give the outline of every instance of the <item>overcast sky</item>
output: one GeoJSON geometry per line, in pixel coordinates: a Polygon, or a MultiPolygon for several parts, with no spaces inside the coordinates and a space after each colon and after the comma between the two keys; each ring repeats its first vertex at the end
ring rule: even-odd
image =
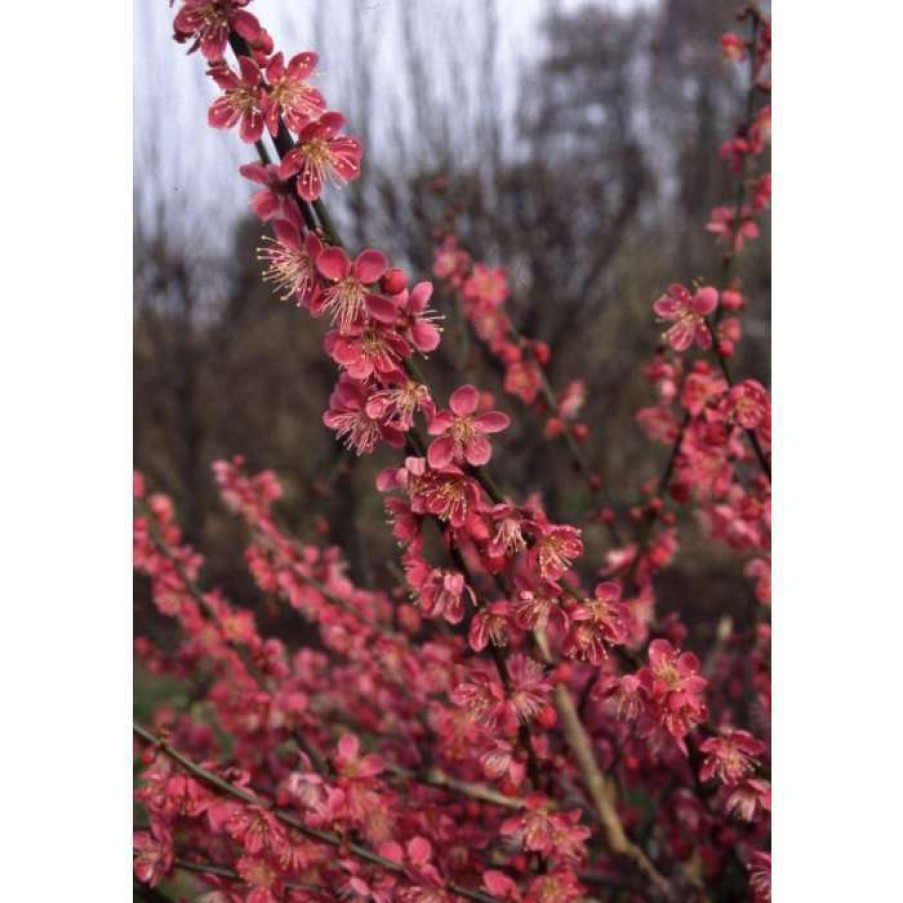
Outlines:
{"type": "MultiPolygon", "coordinates": [[[[135,179],[139,192],[153,181],[152,194],[164,193],[168,202],[231,221],[245,209],[251,187],[235,174],[236,166],[255,158],[253,148],[242,144],[234,133],[218,132],[207,127],[206,110],[217,89],[204,75],[205,63],[200,54],[186,55],[184,47],[171,41],[173,12],[166,0],[135,0],[135,108],[135,179]],[[152,181],[148,176],[151,169],[158,173],[152,181]]],[[[303,50],[316,49],[321,56],[315,83],[324,93],[330,108],[349,113],[348,60],[342,53],[350,36],[352,17],[358,17],[372,41],[374,59],[368,68],[373,74],[374,107],[397,110],[405,105],[405,95],[394,64],[402,47],[399,13],[404,3],[417,3],[423,12],[422,33],[436,66],[450,65],[443,53],[453,49],[459,54],[483,40],[479,14],[490,0],[256,0],[250,7],[288,57],[303,50]],[[321,47],[316,45],[317,16],[329,35],[321,47]]],[[[576,0],[498,0],[498,89],[506,125],[514,114],[514,84],[523,61],[541,50],[538,25],[544,11],[554,6],[566,9],[587,5],[576,0]]],[[[629,9],[645,0],[592,0],[592,5],[629,9]]],[[[354,133],[353,119],[347,129],[354,133]]]]}

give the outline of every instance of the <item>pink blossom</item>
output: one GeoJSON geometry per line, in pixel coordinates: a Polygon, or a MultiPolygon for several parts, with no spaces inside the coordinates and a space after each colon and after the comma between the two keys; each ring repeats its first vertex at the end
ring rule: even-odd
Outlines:
{"type": "Polygon", "coordinates": [[[265,187],[253,195],[250,202],[253,211],[264,223],[278,216],[284,219],[296,217],[297,213],[290,185],[279,177],[279,167],[273,164],[265,165],[251,162],[240,167],[239,171],[245,178],[265,187]]]}
{"type": "Polygon", "coordinates": [[[620,601],[621,587],[615,582],[604,582],[596,586],[593,599],[586,600],[569,613],[571,628],[562,645],[562,652],[565,656],[598,665],[606,658],[608,646],[623,644],[627,638],[628,632],[626,623],[628,616],[626,608],[620,601]]]}
{"type": "Polygon", "coordinates": [[[720,206],[712,209],[709,221],[706,226],[706,230],[718,236],[725,245],[736,251],[742,251],[745,239],[752,240],[759,237],[759,229],[753,217],[751,208],[743,207],[738,225],[734,209],[726,206],[720,206]]]}
{"type": "Polygon", "coordinates": [[[298,144],[286,154],[280,167],[280,175],[284,180],[297,175],[296,187],[300,197],[308,202],[316,201],[320,196],[327,182],[340,186],[357,178],[359,174],[362,148],[358,139],[339,134],[345,123],[344,117],[334,112],[326,112],[317,120],[306,125],[299,134],[298,144]]]}
{"type": "Polygon", "coordinates": [[[263,857],[252,855],[245,855],[238,859],[235,865],[235,869],[251,889],[245,899],[246,903],[277,903],[282,897],[282,886],[278,870],[263,857]]]}
{"type": "Polygon", "coordinates": [[[463,620],[467,602],[474,606],[476,602],[472,589],[466,583],[463,575],[459,572],[433,569],[418,588],[421,609],[427,617],[442,618],[450,624],[458,624],[463,620]]]}
{"type": "Polygon", "coordinates": [[[506,601],[496,601],[480,609],[472,618],[468,632],[468,641],[471,648],[476,652],[480,652],[487,648],[490,643],[498,647],[505,646],[509,627],[510,607],[506,601]]]}
{"type": "Polygon", "coordinates": [[[514,621],[521,630],[545,629],[549,623],[553,623],[560,628],[565,628],[569,621],[569,617],[562,607],[560,597],[545,587],[540,587],[535,590],[521,590],[514,605],[514,621]]]}
{"type": "Polygon", "coordinates": [[[135,832],[133,836],[133,846],[136,854],[134,860],[134,874],[139,881],[154,887],[169,873],[173,866],[174,854],[171,834],[162,822],[156,819],[151,822],[151,831],[135,832]]]}
{"type": "Polygon", "coordinates": [[[771,855],[763,851],[756,851],[751,855],[748,867],[749,871],[749,883],[753,896],[753,903],[771,903],[771,855]]]}
{"type": "Polygon", "coordinates": [[[435,251],[434,275],[441,279],[449,279],[454,285],[460,285],[470,267],[470,257],[468,253],[459,247],[457,237],[450,234],[435,251]]]}
{"type": "Polygon", "coordinates": [[[519,652],[509,656],[507,667],[510,682],[507,703],[514,718],[521,723],[525,723],[533,719],[547,705],[552,689],[551,680],[545,675],[542,665],[529,656],[519,652]]]}
{"type": "Polygon", "coordinates": [[[343,780],[366,780],[384,772],[384,765],[382,759],[376,755],[360,756],[360,741],[358,737],[352,734],[344,734],[337,744],[337,751],[333,761],[336,771],[343,780]]]}
{"type": "Polygon", "coordinates": [[[487,546],[487,552],[493,559],[505,559],[515,556],[526,548],[527,544],[524,534],[524,530],[528,522],[526,515],[515,507],[507,503],[500,503],[489,509],[487,513],[492,518],[492,537],[487,546]]]}
{"type": "Polygon", "coordinates": [[[191,53],[199,49],[204,57],[211,62],[222,59],[231,29],[249,42],[259,40],[263,32],[257,18],[243,9],[251,0],[185,0],[173,21],[174,38],[179,43],[193,42],[187,52],[191,53]]]}
{"type": "Polygon", "coordinates": [[[392,299],[397,304],[396,329],[421,353],[426,354],[436,349],[440,341],[440,329],[434,324],[438,316],[428,307],[433,291],[433,285],[429,282],[419,282],[409,291],[405,288],[392,299]]]}
{"type": "Polygon", "coordinates": [[[491,268],[482,263],[476,263],[468,279],[464,282],[463,289],[464,298],[470,303],[482,306],[496,307],[504,302],[508,294],[506,271],[502,268],[491,268]]]}
{"type": "Polygon", "coordinates": [[[385,423],[390,427],[401,432],[406,432],[412,428],[415,413],[419,411],[429,418],[434,415],[435,407],[426,386],[411,379],[401,372],[386,373],[384,382],[389,385],[370,394],[366,402],[366,408],[368,415],[385,423]]]}
{"type": "Polygon", "coordinates": [[[586,402],[586,387],[584,381],[578,379],[570,382],[564,391],[560,393],[557,399],[557,411],[560,418],[567,421],[575,419],[586,402]]]}
{"type": "Polygon", "coordinates": [[[674,442],[680,431],[680,425],[676,416],[670,408],[659,405],[654,405],[643,409],[636,414],[635,418],[649,439],[666,444],[674,442]]]}
{"type": "Polygon", "coordinates": [[[374,374],[384,377],[397,372],[402,359],[410,356],[410,349],[403,337],[393,329],[376,321],[351,325],[345,332],[331,331],[324,338],[324,350],[355,379],[364,380],[374,374]]]}
{"type": "Polygon", "coordinates": [[[691,728],[706,717],[707,711],[702,694],[708,682],[699,674],[700,666],[695,654],[677,650],[665,639],[655,639],[649,646],[649,665],[638,673],[651,707],[650,712],[652,718],[676,740],[682,751],[686,752],[684,737],[691,728]]]}
{"type": "Polygon", "coordinates": [[[746,42],[733,32],[727,32],[720,37],[720,46],[725,59],[735,62],[743,61],[747,56],[747,47],[746,42]]]}
{"type": "Polygon", "coordinates": [[[323,416],[323,423],[331,429],[335,430],[339,439],[343,439],[348,447],[354,449],[357,454],[370,454],[382,437],[393,443],[402,443],[401,436],[368,414],[366,410],[366,396],[360,383],[349,376],[342,375],[329,399],[329,409],[323,416]]]}
{"type": "Polygon", "coordinates": [[[316,67],[318,58],[315,52],[298,53],[285,65],[282,52],[278,52],[272,57],[265,68],[266,79],[269,85],[271,104],[267,114],[267,126],[271,135],[278,134],[278,120],[281,113],[287,127],[298,134],[312,121],[317,119],[325,110],[325,102],[319,91],[307,84],[306,80],[316,67]]]}
{"type": "Polygon", "coordinates": [[[572,561],[583,553],[583,545],[579,529],[569,525],[544,524],[539,526],[539,535],[530,551],[530,557],[543,580],[554,581],[558,579],[571,567],[572,561]]]}
{"type": "Polygon", "coordinates": [[[388,259],[379,251],[368,249],[361,252],[352,262],[344,250],[337,247],[327,247],[319,253],[316,259],[317,270],[329,283],[310,310],[316,317],[329,312],[333,324],[338,326],[340,332],[346,332],[366,314],[385,324],[393,324],[396,313],[394,304],[388,299],[372,291],[367,287],[377,282],[388,267],[388,259]]]}
{"type": "Polygon", "coordinates": [[[731,420],[735,422],[744,429],[756,429],[767,420],[770,414],[770,402],[767,390],[757,380],[748,379],[735,385],[730,391],[727,398],[728,414],[731,420]]]}
{"type": "Polygon", "coordinates": [[[653,304],[653,309],[658,316],[667,321],[674,323],[665,334],[666,341],[675,351],[686,351],[695,342],[700,348],[710,348],[712,343],[712,336],[705,318],[714,311],[718,302],[718,293],[714,288],[708,287],[701,288],[692,295],[683,285],[673,284],[668,289],[668,293],[653,304]]]}
{"type": "Polygon", "coordinates": [[[757,759],[766,749],[765,744],[755,738],[745,730],[723,730],[719,736],[707,739],[700,744],[700,749],[706,756],[700,769],[700,779],[705,782],[715,778],[724,784],[735,784],[754,770],[757,764],[757,759]]]}
{"type": "Polygon", "coordinates": [[[525,403],[530,404],[535,400],[539,392],[541,385],[540,373],[535,363],[521,359],[515,361],[507,368],[504,383],[505,392],[519,396],[525,403]]]}
{"type": "Polygon", "coordinates": [[[726,391],[727,385],[723,378],[714,374],[709,367],[705,366],[696,369],[687,376],[682,387],[681,402],[688,412],[695,417],[699,417],[703,410],[726,391]]]}
{"type": "Polygon", "coordinates": [[[452,463],[461,464],[465,462],[475,466],[482,466],[490,460],[492,451],[487,435],[505,430],[511,422],[506,414],[494,410],[475,415],[479,402],[479,392],[471,385],[465,385],[454,391],[449,399],[450,411],[440,411],[431,420],[428,430],[429,434],[438,437],[431,442],[427,457],[431,467],[441,469],[452,463]]]}
{"type": "Polygon", "coordinates": [[[262,136],[270,101],[264,86],[262,73],[256,63],[248,57],[242,55],[238,59],[240,75],[235,73],[223,61],[212,63],[208,73],[225,93],[209,107],[208,120],[212,127],[221,129],[230,128],[240,123],[239,133],[242,140],[252,144],[262,136]]]}
{"type": "Polygon", "coordinates": [[[770,173],[763,173],[755,182],[753,187],[752,202],[752,206],[755,211],[761,211],[768,207],[771,198],[772,190],[772,182],[770,173]]]}
{"type": "Polygon", "coordinates": [[[727,813],[747,822],[754,821],[762,812],[771,810],[771,788],[769,782],[761,779],[753,778],[747,778],[732,791],[725,802],[725,809],[727,813]]]}
{"type": "Polygon", "coordinates": [[[323,247],[318,237],[312,233],[308,233],[302,238],[298,228],[287,219],[277,219],[274,224],[275,239],[265,238],[265,243],[258,251],[258,258],[267,264],[262,278],[273,285],[280,300],[294,299],[299,306],[316,307],[320,287],[316,261],[323,247]]]}

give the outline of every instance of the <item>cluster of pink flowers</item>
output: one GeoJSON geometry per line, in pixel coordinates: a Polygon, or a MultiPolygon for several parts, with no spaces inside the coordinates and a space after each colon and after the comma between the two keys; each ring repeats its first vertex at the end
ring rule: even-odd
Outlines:
{"type": "MultiPolygon", "coordinates": [[[[152,887],[183,868],[218,901],[447,901],[463,899],[566,903],[586,897],[594,877],[621,876],[640,898],[690,899],[740,858],[757,900],[769,897],[767,744],[737,726],[737,668],[750,667],[758,722],[766,732],[770,687],[767,624],[757,624],[753,646],[733,635],[704,667],[685,647],[688,632],[676,617],[656,618],[652,577],[674,557],[678,543],[674,517],[656,497],[648,505],[666,527],[613,550],[589,593],[575,568],[585,550],[579,528],[552,520],[538,499],[518,500],[500,490],[486,466],[495,458],[491,437],[507,430],[510,418],[473,384],[457,385],[444,408],[420,372],[418,358],[435,351],[441,339],[429,281],[414,283],[378,249],[348,254],[325,217],[320,197],[328,182],[345,183],[358,175],[362,150],[308,80],[317,62],[313,52],[284,59],[242,0],[185,0],[175,19],[176,38],[201,50],[223,95],[210,107],[211,126],[236,129],[246,143],[273,136],[282,162],[247,164],[241,173],[258,186],[250,207],[273,230],[260,252],[277,295],[330,322],[323,349],[340,371],[322,421],[359,455],[386,446],[403,451],[376,481],[402,553],[403,584],[385,592],[354,586],[339,549],[303,544],[286,533],[277,512],[282,487],[271,471],[249,476],[240,457],[213,465],[223,502],[248,529],[247,566],[261,595],[284,604],[316,629],[317,642],[299,647],[260,633],[254,614],[202,585],[202,557],[184,542],[168,498],[149,493],[137,474],[134,561],[160,617],[173,621],[176,645],[138,635],[135,650],[142,667],[190,686],[193,704],[158,706],[149,727],[136,728],[141,818],[135,837],[135,876],[152,887]],[[638,798],[653,808],[654,855],[640,846],[638,798]],[[237,52],[237,71],[223,59],[227,45],[237,52]]],[[[694,343],[723,361],[740,330],[712,314],[743,307],[738,288],[670,288],[655,311],[670,323],[667,351],[648,369],[661,401],[639,417],[654,438],[679,444],[669,491],[675,504],[693,499],[708,530],[741,554],[762,602],[767,586],[770,482],[753,470],[749,439],[770,447],[769,394],[753,379],[734,384],[704,360],[685,360],[694,343]]],[[[535,402],[549,350],[517,337],[503,307],[508,292],[505,271],[474,263],[452,235],[437,251],[435,274],[454,287],[478,335],[506,364],[506,391],[535,402]]],[[[558,397],[553,419],[577,433],[583,387],[575,382],[558,397]]]]}
{"type": "MultiPolygon", "coordinates": [[[[582,379],[572,379],[561,392],[554,392],[545,373],[552,354],[546,342],[529,339],[518,332],[505,308],[509,293],[506,270],[502,267],[493,268],[475,260],[461,245],[458,235],[451,228],[434,249],[434,274],[454,296],[477,338],[503,369],[503,390],[531,407],[545,419],[543,434],[550,438],[564,438],[577,443],[585,442],[589,433],[587,425],[579,419],[586,400],[586,388],[582,379]]],[[[578,469],[584,471],[591,489],[595,491],[601,487],[601,476],[589,470],[581,455],[576,464],[578,469]]],[[[576,447],[571,443],[572,454],[576,447]]]]}
{"type": "MultiPolygon", "coordinates": [[[[720,153],[735,176],[752,184],[752,191],[744,202],[733,206],[721,205],[712,210],[706,228],[718,237],[730,254],[742,251],[746,241],[758,239],[760,232],[757,219],[769,205],[771,193],[771,179],[768,173],[755,177],[753,173],[756,159],[763,156],[770,142],[771,130],[771,104],[764,104],[757,109],[749,120],[741,123],[733,137],[722,144],[720,153]]],[[[770,92],[771,23],[751,8],[744,16],[754,23],[753,37],[747,41],[732,32],[724,35],[721,40],[722,53],[728,61],[740,63],[749,62],[751,90],[767,96],[770,92]]]]}

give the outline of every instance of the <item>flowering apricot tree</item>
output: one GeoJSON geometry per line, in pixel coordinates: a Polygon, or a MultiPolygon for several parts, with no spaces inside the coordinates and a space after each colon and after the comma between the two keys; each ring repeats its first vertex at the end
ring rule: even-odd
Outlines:
{"type": "Polygon", "coordinates": [[[254,615],[203,583],[203,557],[183,540],[171,502],[135,475],[135,569],[148,580],[153,601],[179,637],[172,645],[137,636],[136,655],[150,673],[180,677],[194,688],[191,710],[158,707],[151,724],[135,724],[138,819],[134,841],[135,892],[153,900],[188,894],[205,901],[510,901],[770,899],[769,811],[770,402],[765,386],[732,373],[745,300],[732,266],[768,206],[770,178],[760,170],[769,135],[770,22],[754,5],[740,11],[738,33],[723,36],[722,53],[749,73],[746,114],[721,153],[735,178],[736,198],[713,211],[707,227],[721,243],[721,268],[706,284],[665,286],[649,312],[664,328],[661,348],[646,369],[656,400],[636,416],[650,440],[667,446],[663,474],[633,509],[617,512],[584,452],[583,389],[579,379],[556,393],[546,373],[550,349],[520,333],[506,311],[507,275],[466,251],[451,224],[436,247],[434,273],[504,372],[504,390],[519,400],[513,407],[548,438],[562,441],[599,502],[598,517],[609,529],[611,550],[588,585],[574,568],[584,551],[580,525],[553,522],[537,498],[523,499],[507,483],[491,437],[510,428],[510,418],[464,376],[448,398],[436,397],[420,362],[442,339],[429,280],[414,281],[377,249],[347,250],[326,210],[326,191],[358,177],[363,148],[309,80],[318,60],[312,51],[285,58],[243,0],[184,0],[174,20],[175,39],[201,52],[221,93],[209,110],[210,126],[233,129],[259,153],[240,173],[258,186],[250,207],[273,231],[259,252],[278,297],[329,321],[324,349],[339,371],[322,422],[357,455],[388,445],[397,451],[377,482],[400,552],[399,588],[389,591],[353,585],[341,549],[306,544],[290,536],[279,515],[280,482],[273,472],[248,473],[240,456],[212,464],[223,502],[247,527],[246,565],[261,592],[284,603],[313,627],[317,640],[299,649],[259,632],[254,615]],[[752,630],[739,634],[727,620],[702,656],[683,649],[688,631],[677,617],[656,607],[655,580],[680,545],[675,509],[694,509],[712,542],[725,544],[747,576],[755,610],[752,630]]]}

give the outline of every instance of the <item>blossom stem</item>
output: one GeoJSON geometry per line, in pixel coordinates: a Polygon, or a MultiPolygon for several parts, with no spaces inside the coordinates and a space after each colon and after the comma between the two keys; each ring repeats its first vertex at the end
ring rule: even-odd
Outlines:
{"type": "Polygon", "coordinates": [[[612,785],[603,775],[597,764],[590,739],[581,721],[568,689],[562,684],[558,684],[554,691],[555,706],[561,720],[564,735],[578,765],[587,791],[592,801],[603,830],[606,845],[611,853],[629,860],[654,888],[668,898],[672,895],[668,881],[660,874],[644,852],[629,839],[618,815],[614,801],[615,793],[612,785]]]}
{"type": "Polygon", "coordinates": [[[439,788],[479,801],[518,811],[525,805],[525,800],[519,797],[509,796],[484,785],[455,779],[438,768],[430,768],[424,771],[415,771],[397,766],[390,766],[388,771],[401,779],[439,788]]]}

